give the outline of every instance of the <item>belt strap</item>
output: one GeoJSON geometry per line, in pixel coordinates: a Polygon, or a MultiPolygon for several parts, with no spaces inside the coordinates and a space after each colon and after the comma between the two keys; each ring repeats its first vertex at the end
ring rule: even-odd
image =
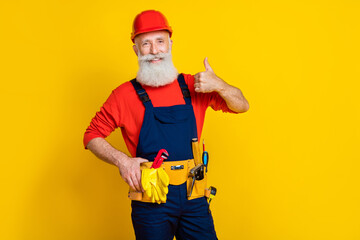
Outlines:
{"type": "MultiPolygon", "coordinates": [[[[184,183],[187,180],[189,171],[195,166],[194,161],[193,159],[187,159],[189,160],[175,161],[166,161],[159,167],[162,167],[168,175],[170,180],[170,184],[173,185],[180,185],[184,183]]],[[[154,162],[143,162],[145,163],[141,163],[140,168],[141,170],[150,168],[153,163],[154,162]]]]}
{"type": "MultiPolygon", "coordinates": [[[[142,201],[146,201],[147,200],[143,198],[143,197],[147,197],[147,195],[145,194],[140,193],[142,192],[138,192],[130,191],[128,195],[128,197],[132,200],[142,201]]],[[[207,188],[204,191],[204,196],[207,198],[211,197],[210,196],[211,190],[207,188]]],[[[151,202],[151,200],[149,200],[147,201],[151,202]]]]}

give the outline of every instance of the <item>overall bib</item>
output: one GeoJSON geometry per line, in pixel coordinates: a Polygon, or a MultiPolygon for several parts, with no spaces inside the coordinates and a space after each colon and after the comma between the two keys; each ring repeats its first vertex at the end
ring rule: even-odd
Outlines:
{"type": "MultiPolygon", "coordinates": [[[[136,239],[163,240],[172,240],[175,234],[177,240],[186,239],[190,239],[199,240],[204,239],[208,240],[217,239],[214,227],[212,216],[208,209],[208,204],[206,198],[202,197],[190,200],[187,199],[187,188],[186,183],[178,185],[169,185],[169,190],[166,203],[161,204],[137,201],[133,200],[131,204],[132,208],[132,220],[136,236],[136,239]]],[[[197,137],[197,127],[189,90],[185,82],[183,75],[180,74],[177,79],[185,101],[185,105],[176,105],[168,107],[153,107],[152,103],[147,93],[135,79],[131,81],[140,99],[143,103],[145,107],[145,112],[143,122],[140,133],[136,156],[144,158],[152,162],[160,149],[166,149],[170,155],[166,161],[180,161],[189,159],[193,159],[192,144],[192,139],[197,137]]]]}

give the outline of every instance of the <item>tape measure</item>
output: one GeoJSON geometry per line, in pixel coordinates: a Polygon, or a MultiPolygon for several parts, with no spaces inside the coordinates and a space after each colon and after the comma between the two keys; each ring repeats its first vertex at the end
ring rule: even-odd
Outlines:
{"type": "Polygon", "coordinates": [[[209,188],[210,192],[209,199],[208,205],[209,203],[208,210],[210,214],[210,204],[212,200],[215,196],[217,192],[217,189],[215,187],[211,186],[209,188]]]}
{"type": "Polygon", "coordinates": [[[210,204],[210,203],[215,196],[217,191],[217,189],[215,187],[211,186],[209,188],[210,192],[209,201],[209,206],[210,204]]]}

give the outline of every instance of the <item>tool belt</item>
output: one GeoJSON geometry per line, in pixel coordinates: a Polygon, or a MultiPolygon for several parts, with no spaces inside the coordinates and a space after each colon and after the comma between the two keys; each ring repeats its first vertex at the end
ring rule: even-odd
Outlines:
{"type": "MultiPolygon", "coordinates": [[[[189,196],[193,179],[189,175],[190,170],[196,166],[193,158],[188,160],[176,161],[163,162],[161,166],[165,171],[168,175],[170,180],[170,185],[180,185],[187,182],[187,195],[189,196]]],[[[189,200],[205,196],[206,197],[210,197],[210,190],[206,188],[207,181],[207,177],[205,173],[204,179],[195,181],[191,195],[188,199],[189,200]]],[[[148,197],[146,193],[138,192],[130,188],[128,196],[131,200],[135,200],[145,202],[152,202],[150,198],[148,197]]],[[[151,167],[152,162],[144,162],[146,163],[141,163],[140,168],[141,170],[146,169],[151,167]]]]}

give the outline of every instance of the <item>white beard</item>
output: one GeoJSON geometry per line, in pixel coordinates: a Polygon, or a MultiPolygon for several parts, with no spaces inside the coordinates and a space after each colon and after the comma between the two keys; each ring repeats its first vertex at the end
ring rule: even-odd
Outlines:
{"type": "Polygon", "coordinates": [[[139,52],[138,61],[139,65],[139,69],[136,77],[138,82],[144,85],[155,87],[163,86],[172,83],[176,78],[177,80],[178,72],[174,66],[172,60],[171,49],[166,53],[159,53],[155,55],[149,54],[142,56],[139,52]],[[150,61],[156,58],[161,58],[162,60],[156,63],[153,63],[150,61]]]}

